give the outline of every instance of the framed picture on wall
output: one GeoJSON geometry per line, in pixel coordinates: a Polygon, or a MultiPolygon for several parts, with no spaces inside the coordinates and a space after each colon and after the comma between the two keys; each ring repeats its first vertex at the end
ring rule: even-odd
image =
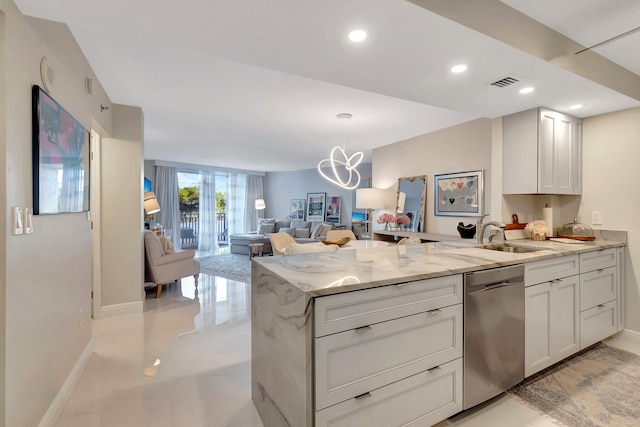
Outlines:
{"type": "Polygon", "coordinates": [[[304,220],[305,216],[305,199],[291,199],[291,203],[290,214],[291,220],[304,220]]]}
{"type": "Polygon", "coordinates": [[[341,197],[328,197],[327,200],[326,216],[325,221],[329,223],[336,223],[336,224],[340,223],[341,199],[341,197]]]}
{"type": "Polygon", "coordinates": [[[325,215],[326,193],[307,193],[307,221],[325,221],[325,215]]]}
{"type": "Polygon", "coordinates": [[[84,212],[89,210],[89,182],[90,178],[89,163],[89,131],[39,86],[32,86],[32,126],[33,142],[32,147],[33,169],[33,211],[34,215],[84,212]]]}
{"type": "Polygon", "coordinates": [[[483,170],[476,171],[444,174],[434,175],[435,199],[435,215],[440,216],[481,216],[483,212],[483,170]]]}

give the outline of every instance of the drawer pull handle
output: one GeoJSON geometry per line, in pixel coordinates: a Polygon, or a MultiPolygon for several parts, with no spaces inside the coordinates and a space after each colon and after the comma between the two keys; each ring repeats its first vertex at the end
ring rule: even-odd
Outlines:
{"type": "Polygon", "coordinates": [[[366,398],[371,397],[371,393],[369,392],[365,392],[367,393],[364,393],[355,397],[356,400],[360,400],[366,398]]]}
{"type": "Polygon", "coordinates": [[[433,373],[435,373],[441,370],[442,368],[439,366],[438,366],[428,369],[428,372],[433,373]]]}
{"type": "Polygon", "coordinates": [[[601,309],[604,308],[605,308],[605,304],[599,304],[597,307],[601,309]]]}
{"type": "Polygon", "coordinates": [[[412,284],[412,282],[403,282],[405,283],[400,283],[396,284],[396,287],[401,287],[406,286],[412,284]]]}
{"type": "Polygon", "coordinates": [[[599,274],[600,273],[604,272],[604,269],[599,269],[597,270],[599,274]]]}
{"type": "Polygon", "coordinates": [[[555,280],[551,280],[550,284],[551,283],[553,284],[562,282],[562,279],[553,279],[555,280]]]}
{"type": "Polygon", "coordinates": [[[433,310],[427,311],[428,314],[433,315],[442,313],[442,310],[440,309],[435,309],[433,310]]]}
{"type": "Polygon", "coordinates": [[[355,331],[358,333],[364,332],[368,330],[372,329],[371,326],[367,325],[368,326],[364,326],[356,328],[355,327],[355,331]]]}

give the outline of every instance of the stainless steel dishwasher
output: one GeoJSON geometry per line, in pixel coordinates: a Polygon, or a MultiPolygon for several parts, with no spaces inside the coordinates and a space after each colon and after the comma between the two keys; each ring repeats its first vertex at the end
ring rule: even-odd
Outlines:
{"type": "Polygon", "coordinates": [[[463,409],[468,409],[501,393],[524,380],[524,266],[518,265],[464,274],[465,293],[464,298],[464,361],[463,384],[463,409]]]}

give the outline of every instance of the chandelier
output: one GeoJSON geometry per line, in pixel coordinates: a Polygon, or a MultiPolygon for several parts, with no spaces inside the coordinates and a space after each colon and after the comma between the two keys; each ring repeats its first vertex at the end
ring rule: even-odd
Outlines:
{"type": "MultiPolygon", "coordinates": [[[[342,147],[336,146],[331,150],[330,157],[319,162],[317,168],[320,175],[330,182],[345,189],[351,190],[357,188],[360,183],[360,174],[356,168],[361,163],[363,156],[363,152],[357,152],[350,156],[348,156],[345,150],[346,131],[343,134],[343,142],[342,147]],[[331,176],[324,172],[323,168],[330,168],[331,176]]],[[[348,113],[342,113],[335,116],[339,119],[341,119],[346,127],[347,121],[351,119],[352,115],[348,113]]]]}

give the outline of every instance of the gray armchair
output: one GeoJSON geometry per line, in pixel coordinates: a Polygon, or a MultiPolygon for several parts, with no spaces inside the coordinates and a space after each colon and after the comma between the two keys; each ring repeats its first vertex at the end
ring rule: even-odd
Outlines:
{"type": "Polygon", "coordinates": [[[145,230],[144,233],[145,258],[145,281],[152,282],[157,285],[156,294],[156,299],[161,295],[163,284],[171,283],[183,277],[193,275],[195,279],[195,284],[197,288],[200,269],[200,263],[194,259],[195,254],[194,250],[186,250],[173,253],[164,253],[160,239],[153,231],[145,230]]]}

